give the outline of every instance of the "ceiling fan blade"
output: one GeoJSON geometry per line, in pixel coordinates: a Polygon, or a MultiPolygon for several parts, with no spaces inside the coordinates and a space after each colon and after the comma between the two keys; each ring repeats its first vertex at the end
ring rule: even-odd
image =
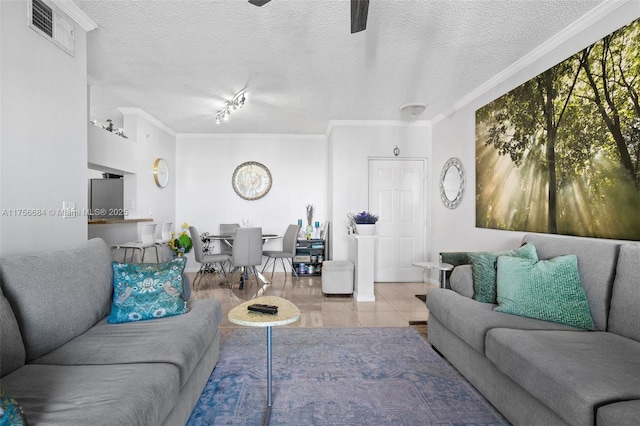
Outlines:
{"type": "Polygon", "coordinates": [[[369,0],[351,0],[351,34],[362,31],[366,29],[367,19],[369,4],[369,0]]]}
{"type": "Polygon", "coordinates": [[[260,7],[269,2],[271,0],[249,0],[249,3],[256,6],[260,7]]]}

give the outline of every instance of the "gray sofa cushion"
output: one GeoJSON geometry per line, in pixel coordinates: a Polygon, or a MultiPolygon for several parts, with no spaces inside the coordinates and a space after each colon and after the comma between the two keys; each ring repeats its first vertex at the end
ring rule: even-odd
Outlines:
{"type": "Polygon", "coordinates": [[[0,378],[25,364],[25,350],[23,342],[16,319],[9,303],[2,293],[0,288],[0,378]]]}
{"type": "Polygon", "coordinates": [[[615,279],[613,289],[608,329],[610,331],[635,340],[640,342],[640,274],[639,270],[640,262],[640,246],[635,244],[623,244],[620,249],[615,279]]]}
{"type": "Polygon", "coordinates": [[[597,409],[596,417],[598,426],[637,426],[640,418],[640,400],[635,400],[631,401],[625,401],[612,403],[602,406],[597,409]]]}
{"type": "Polygon", "coordinates": [[[577,254],[579,274],[589,303],[590,310],[597,330],[606,330],[612,289],[620,243],[612,241],[552,235],[532,234],[525,234],[523,242],[535,244],[540,260],[548,259],[567,254],[577,254]]]}
{"type": "Polygon", "coordinates": [[[221,322],[221,306],[219,301],[214,299],[189,301],[189,312],[181,315],[144,321],[116,324],[110,324],[103,320],[90,330],[59,348],[33,361],[36,364],[79,365],[92,365],[130,363],[169,363],[177,367],[180,374],[179,381],[180,388],[185,384],[203,354],[216,336],[221,322]]]}
{"type": "Polygon", "coordinates": [[[497,368],[554,411],[568,423],[579,425],[595,425],[595,413],[598,406],[608,402],[640,398],[640,343],[609,332],[567,331],[535,331],[504,329],[493,329],[487,333],[486,354],[488,358],[497,368]]]}
{"type": "Polygon", "coordinates": [[[518,316],[505,313],[496,312],[492,309],[497,305],[480,302],[463,296],[451,290],[445,289],[430,289],[427,294],[426,304],[430,314],[435,316],[454,333],[481,354],[485,354],[485,338],[488,331],[498,327],[516,328],[526,330],[579,330],[576,328],[561,324],[518,316]]]}
{"type": "Polygon", "coordinates": [[[58,347],[87,330],[108,314],[110,307],[112,289],[111,256],[109,248],[103,240],[93,239],[75,248],[33,255],[9,257],[0,260],[0,269],[4,293],[12,306],[23,337],[28,362],[58,347]]]}
{"type": "Polygon", "coordinates": [[[22,407],[28,424],[39,425],[160,425],[169,413],[176,402],[179,394],[179,373],[177,368],[170,364],[150,363],[148,364],[131,364],[88,366],[75,366],[27,365],[2,378],[2,386],[22,407]]]}

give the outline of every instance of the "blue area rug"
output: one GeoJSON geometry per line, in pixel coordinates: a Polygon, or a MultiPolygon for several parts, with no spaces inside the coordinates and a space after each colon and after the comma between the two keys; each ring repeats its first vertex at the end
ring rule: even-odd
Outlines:
{"type": "MultiPolygon", "coordinates": [[[[273,327],[273,404],[270,425],[504,425],[509,424],[477,391],[412,328],[283,328],[273,327]]],[[[266,375],[266,328],[241,328],[237,329],[222,329],[220,359],[187,423],[191,426],[210,425],[261,425],[266,405],[267,392],[266,375]]]]}

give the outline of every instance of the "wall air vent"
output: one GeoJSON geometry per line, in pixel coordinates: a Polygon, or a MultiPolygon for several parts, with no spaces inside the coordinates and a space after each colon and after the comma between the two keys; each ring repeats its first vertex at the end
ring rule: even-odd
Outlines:
{"type": "Polygon", "coordinates": [[[28,3],[28,25],[43,36],[72,56],[75,54],[75,25],[72,20],[65,15],[53,5],[49,5],[45,0],[30,0],[28,3]]]}

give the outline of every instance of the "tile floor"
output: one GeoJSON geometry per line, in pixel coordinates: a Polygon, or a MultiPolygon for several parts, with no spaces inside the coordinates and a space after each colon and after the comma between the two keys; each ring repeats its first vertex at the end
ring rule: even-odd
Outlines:
{"type": "MultiPolygon", "coordinates": [[[[260,289],[252,277],[249,285],[245,284],[245,290],[239,290],[237,281],[231,289],[223,277],[216,274],[205,274],[203,279],[198,281],[196,290],[192,290],[191,299],[214,298],[220,300],[223,310],[221,327],[240,327],[227,321],[227,315],[230,309],[250,299],[265,295],[279,296],[289,300],[298,306],[301,312],[301,320],[286,327],[407,327],[410,321],[427,321],[428,312],[424,303],[414,296],[418,294],[425,294],[431,284],[417,283],[375,283],[374,287],[376,302],[358,302],[352,297],[324,295],[321,288],[321,277],[303,277],[296,278],[284,273],[275,273],[271,284],[260,289]]],[[[193,285],[194,273],[190,273],[189,276],[193,285]]],[[[270,274],[265,275],[270,279],[270,274]]]]}

